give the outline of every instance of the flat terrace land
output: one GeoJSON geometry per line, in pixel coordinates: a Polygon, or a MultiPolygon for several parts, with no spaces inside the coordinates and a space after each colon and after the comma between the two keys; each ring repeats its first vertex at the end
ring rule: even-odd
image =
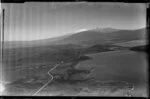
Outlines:
{"type": "Polygon", "coordinates": [[[113,44],[115,45],[127,47],[132,47],[142,45],[146,45],[147,44],[147,40],[145,39],[141,40],[134,40],[125,42],[117,43],[113,44]]]}
{"type": "Polygon", "coordinates": [[[133,51],[125,50],[121,50],[123,51],[114,51],[99,53],[89,54],[86,56],[92,57],[90,58],[92,59],[81,62],[75,67],[81,68],[83,69],[92,66],[97,68],[95,70],[94,68],[93,75],[101,79],[102,80],[115,80],[115,79],[125,80],[129,82],[138,82],[142,81],[142,82],[146,80],[147,70],[147,62],[146,58],[147,58],[145,53],[140,53],[133,51]],[[113,78],[111,78],[115,76],[117,77],[113,78]],[[95,75],[99,75],[99,76],[97,76],[95,75]],[[104,75],[102,76],[100,76],[100,75],[104,75]]]}
{"type": "MultiPolygon", "coordinates": [[[[92,67],[90,66],[95,67],[94,71],[92,73],[93,77],[101,81],[108,81],[110,80],[127,82],[133,85],[134,85],[135,89],[134,90],[131,94],[134,96],[141,96],[145,94],[146,96],[148,86],[147,85],[147,76],[148,78],[147,72],[148,74],[147,67],[148,66],[147,63],[146,54],[142,52],[137,52],[126,50],[123,50],[119,51],[113,51],[100,53],[90,54],[86,55],[92,58],[91,60],[88,60],[81,62],[76,67],[84,69],[82,68],[92,67]]],[[[118,93],[120,92],[116,92],[116,94],[118,93]]]]}

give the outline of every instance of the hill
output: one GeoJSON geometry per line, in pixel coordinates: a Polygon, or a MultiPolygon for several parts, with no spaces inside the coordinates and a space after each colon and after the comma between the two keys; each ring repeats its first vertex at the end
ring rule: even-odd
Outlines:
{"type": "Polygon", "coordinates": [[[121,30],[110,32],[110,31],[106,33],[106,29],[105,32],[105,33],[98,30],[97,31],[95,30],[89,30],[80,32],[72,35],[68,37],[58,41],[53,42],[53,44],[73,44],[84,45],[103,44],[109,44],[123,42],[134,40],[144,39],[146,34],[146,33],[145,29],[141,29],[137,30],[121,30]]]}
{"type": "Polygon", "coordinates": [[[112,44],[117,43],[130,41],[135,40],[145,39],[146,37],[146,30],[145,28],[136,30],[120,30],[109,28],[102,29],[96,28],[95,29],[87,30],[78,32],[68,35],[52,38],[40,40],[30,41],[10,41],[12,42],[6,41],[4,44],[4,48],[9,48],[26,47],[42,46],[53,45],[70,44],[82,45],[86,45],[103,44],[112,44]]]}

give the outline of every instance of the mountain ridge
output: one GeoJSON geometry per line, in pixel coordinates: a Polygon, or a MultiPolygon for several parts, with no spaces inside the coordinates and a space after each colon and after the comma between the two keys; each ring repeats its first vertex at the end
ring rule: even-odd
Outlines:
{"type": "Polygon", "coordinates": [[[66,35],[53,38],[44,39],[32,41],[13,41],[9,42],[5,41],[4,44],[5,48],[17,47],[30,47],[34,46],[51,45],[68,44],[76,44],[78,45],[87,43],[87,44],[92,42],[97,44],[98,43],[112,43],[122,41],[127,41],[132,40],[145,38],[146,30],[145,28],[134,30],[122,30],[110,28],[102,28],[104,29],[99,28],[95,28],[93,29],[88,29],[84,31],[75,32],[71,34],[66,35]],[[145,36],[142,36],[143,35],[145,36]]]}

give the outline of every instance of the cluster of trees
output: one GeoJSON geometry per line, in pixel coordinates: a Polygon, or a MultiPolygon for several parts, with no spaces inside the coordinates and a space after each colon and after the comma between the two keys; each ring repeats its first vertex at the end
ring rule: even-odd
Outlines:
{"type": "Polygon", "coordinates": [[[83,76],[87,75],[91,73],[91,70],[86,70],[72,69],[68,69],[66,72],[53,74],[54,77],[56,82],[62,82],[73,83],[82,81],[86,79],[90,79],[91,78],[87,78],[83,76]]]}
{"type": "Polygon", "coordinates": [[[146,46],[138,46],[134,47],[131,47],[130,50],[143,52],[146,52],[146,46]]]}

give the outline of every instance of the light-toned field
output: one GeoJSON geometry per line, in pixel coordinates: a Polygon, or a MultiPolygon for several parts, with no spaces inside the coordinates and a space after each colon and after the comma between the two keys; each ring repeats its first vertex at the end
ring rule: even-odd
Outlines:
{"type": "MultiPolygon", "coordinates": [[[[93,58],[91,60],[87,60],[82,62],[75,67],[80,68],[82,68],[80,69],[91,67],[91,66],[95,67],[91,75],[97,79],[103,81],[111,81],[109,80],[118,81],[122,81],[127,82],[133,84],[135,88],[134,93],[133,91],[134,96],[138,96],[141,95],[146,94],[148,86],[147,85],[147,72],[148,74],[146,54],[142,52],[135,52],[127,50],[124,50],[120,51],[115,51],[92,54],[87,55],[93,58]]],[[[118,92],[115,94],[119,94],[118,92]]]]}

